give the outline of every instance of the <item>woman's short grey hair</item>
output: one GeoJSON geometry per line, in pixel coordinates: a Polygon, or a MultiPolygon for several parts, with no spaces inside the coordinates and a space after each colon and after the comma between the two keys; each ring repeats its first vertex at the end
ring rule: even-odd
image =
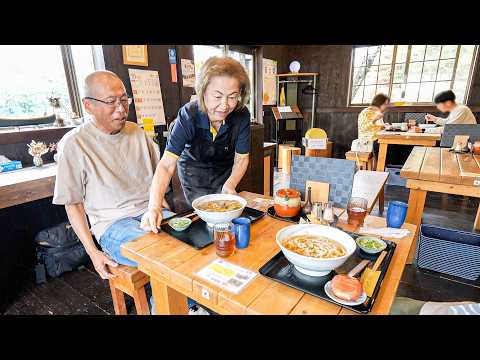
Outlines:
{"type": "Polygon", "coordinates": [[[200,75],[196,84],[196,91],[200,108],[203,112],[207,112],[207,111],[204,99],[206,89],[212,78],[218,76],[227,76],[235,78],[239,81],[240,89],[240,93],[239,100],[235,109],[238,110],[244,107],[248,102],[250,95],[250,81],[247,73],[242,65],[234,59],[230,57],[210,57],[203,65],[200,71],[200,75]]]}

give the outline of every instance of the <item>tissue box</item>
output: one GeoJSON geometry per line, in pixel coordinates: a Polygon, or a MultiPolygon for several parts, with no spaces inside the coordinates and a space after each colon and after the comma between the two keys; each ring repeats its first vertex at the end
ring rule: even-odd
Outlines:
{"type": "Polygon", "coordinates": [[[5,172],[16,170],[22,168],[22,164],[21,161],[11,161],[6,163],[0,164],[0,173],[5,172]]]}
{"type": "Polygon", "coordinates": [[[312,149],[321,149],[323,150],[327,149],[327,138],[319,139],[310,139],[302,138],[302,145],[307,148],[312,149]]]}

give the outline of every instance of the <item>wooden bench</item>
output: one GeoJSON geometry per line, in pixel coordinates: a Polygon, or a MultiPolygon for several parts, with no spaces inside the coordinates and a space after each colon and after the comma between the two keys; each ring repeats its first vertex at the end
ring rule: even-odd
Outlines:
{"type": "Polygon", "coordinates": [[[136,268],[119,264],[117,267],[109,267],[111,272],[117,276],[113,279],[109,279],[109,281],[115,313],[117,315],[127,315],[124,293],[126,293],[134,299],[135,306],[137,315],[149,315],[150,313],[149,306],[145,290],[145,286],[150,280],[148,276],[136,268]]]}
{"type": "Polygon", "coordinates": [[[373,153],[371,152],[360,152],[348,151],[345,155],[346,159],[356,161],[358,165],[360,170],[376,170],[374,169],[373,168],[373,153]]]}

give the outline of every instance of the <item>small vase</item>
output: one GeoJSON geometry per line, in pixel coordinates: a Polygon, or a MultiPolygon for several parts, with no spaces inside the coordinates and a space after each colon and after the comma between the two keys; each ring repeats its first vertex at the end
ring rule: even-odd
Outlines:
{"type": "Polygon", "coordinates": [[[40,167],[43,165],[43,160],[41,156],[34,156],[33,158],[33,162],[35,166],[40,167]]]}

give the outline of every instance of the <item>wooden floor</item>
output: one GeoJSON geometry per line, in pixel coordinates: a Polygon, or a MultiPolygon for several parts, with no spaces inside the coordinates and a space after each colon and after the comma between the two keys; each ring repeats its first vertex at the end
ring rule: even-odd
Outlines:
{"type": "MultiPolygon", "coordinates": [[[[47,284],[35,285],[32,276],[26,280],[22,290],[6,310],[5,314],[78,314],[101,315],[113,314],[113,307],[108,282],[97,275],[91,263],[83,269],[65,274],[58,278],[48,280],[47,284]]],[[[404,272],[397,295],[427,301],[455,301],[470,300],[480,302],[480,280],[475,283],[457,279],[431,272],[421,271],[412,266],[407,266],[404,272]]],[[[424,222],[445,227],[471,231],[479,200],[447,195],[428,193],[424,215],[424,222]]],[[[386,186],[385,207],[389,207],[387,202],[393,200],[408,201],[408,190],[399,186],[386,186]]],[[[127,298],[127,307],[130,313],[134,313],[131,299],[127,298]]],[[[371,214],[378,215],[378,205],[371,214]]]]}

